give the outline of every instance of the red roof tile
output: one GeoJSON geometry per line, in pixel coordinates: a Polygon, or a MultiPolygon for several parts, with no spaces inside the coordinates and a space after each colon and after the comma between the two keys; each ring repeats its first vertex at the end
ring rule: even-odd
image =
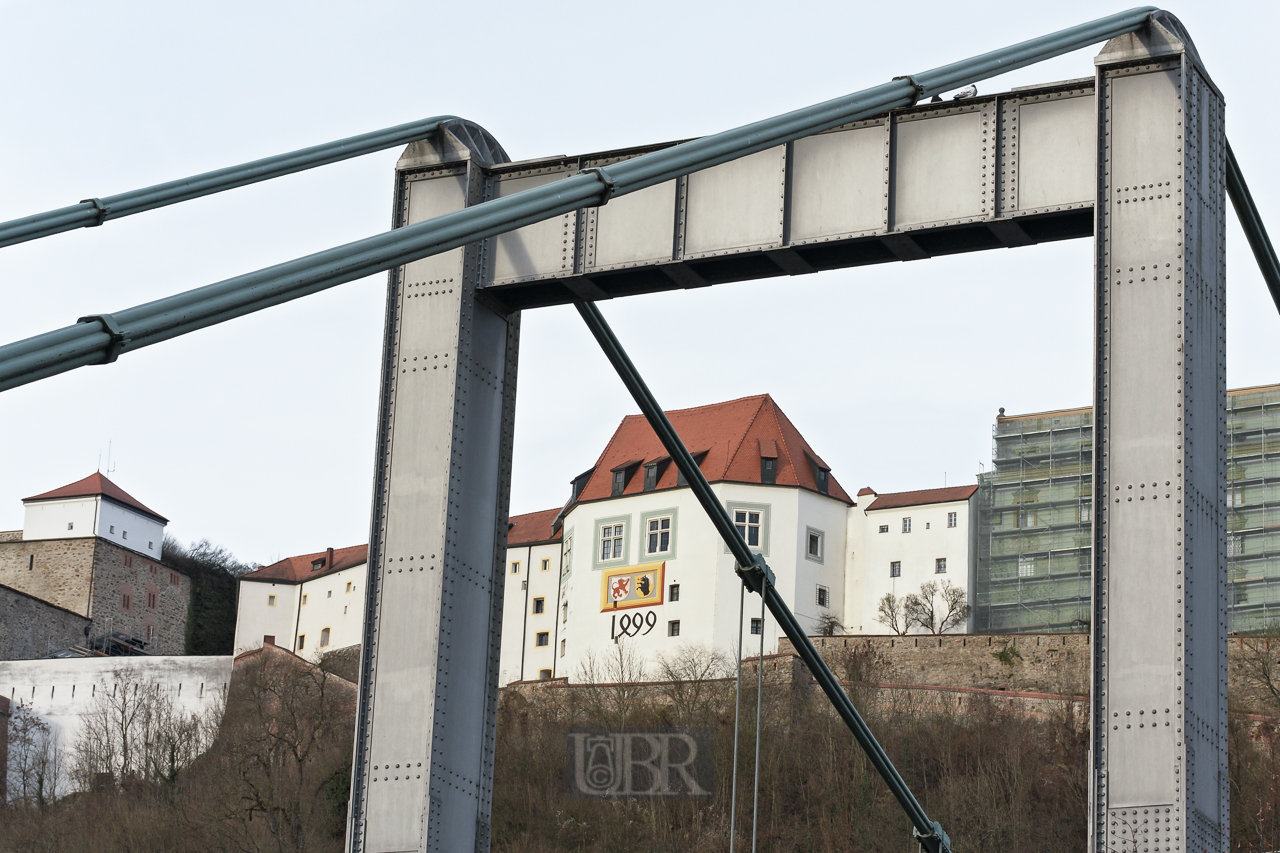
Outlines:
{"type": "MultiPolygon", "coordinates": [[[[761,483],[761,450],[773,443],[777,455],[776,484],[818,491],[808,456],[823,468],[827,467],[768,394],[666,413],[676,431],[693,454],[705,451],[700,467],[709,481],[761,483]]],[[[588,482],[578,497],[582,502],[612,497],[612,471],[624,463],[638,459],[646,462],[665,458],[667,453],[643,416],[634,415],[624,418],[600,457],[588,482]]],[[[657,483],[656,489],[674,488],[677,482],[677,470],[673,464],[667,464],[657,483]]],[[[629,480],[622,494],[637,494],[643,491],[643,471],[637,470],[629,480]]],[[[829,476],[829,496],[850,504],[855,503],[834,478],[829,476]]]]}
{"type": "Polygon", "coordinates": [[[872,503],[867,507],[867,511],[888,509],[929,504],[954,502],[968,500],[978,489],[977,485],[921,490],[878,495],[872,503]]]}
{"type": "Polygon", "coordinates": [[[547,543],[560,540],[563,533],[562,529],[551,530],[553,523],[561,511],[560,507],[546,510],[510,517],[507,539],[508,547],[513,547],[547,543]]]}
{"type": "Polygon", "coordinates": [[[857,497],[862,497],[868,495],[876,495],[875,491],[869,487],[864,487],[857,492],[857,497]]]}
{"type": "Polygon", "coordinates": [[[243,575],[242,579],[256,581],[299,583],[366,563],[368,558],[368,545],[333,549],[332,563],[330,563],[328,550],[315,553],[290,557],[243,575]],[[318,560],[323,560],[326,564],[319,570],[313,570],[313,564],[318,560]]]}
{"type": "Polygon", "coordinates": [[[101,496],[140,512],[165,524],[168,520],[139,502],[99,472],[95,473],[81,480],[48,492],[22,499],[24,503],[35,501],[80,497],[101,496]]]}

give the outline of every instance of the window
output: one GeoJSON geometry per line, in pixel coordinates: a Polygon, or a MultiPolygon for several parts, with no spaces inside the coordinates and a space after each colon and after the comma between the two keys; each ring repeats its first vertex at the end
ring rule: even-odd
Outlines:
{"type": "Polygon", "coordinates": [[[303,650],[305,647],[305,634],[299,634],[297,641],[297,650],[303,650]]]}
{"type": "Polygon", "coordinates": [[[735,514],[735,525],[739,533],[750,547],[759,547],[761,540],[761,530],[762,512],[752,510],[737,510],[735,514]]]}
{"type": "Polygon", "coordinates": [[[957,519],[958,513],[953,511],[948,513],[947,518],[947,524],[948,528],[955,528],[957,525],[957,519]]]}
{"type": "Polygon", "coordinates": [[[750,633],[753,635],[762,635],[762,620],[759,618],[752,618],[750,621],[750,633]]]}
{"type": "Polygon", "coordinates": [[[154,575],[158,574],[159,568],[156,564],[148,564],[148,568],[150,573],[154,575]]]}
{"type": "Polygon", "coordinates": [[[72,522],[68,522],[67,526],[67,530],[73,530],[74,528],[74,523],[72,522]]]}
{"type": "Polygon", "coordinates": [[[828,477],[829,473],[826,469],[817,468],[815,471],[815,478],[818,490],[821,494],[828,495],[828,477]]]}
{"type": "Polygon", "coordinates": [[[545,598],[541,597],[537,597],[533,599],[532,606],[532,613],[536,615],[545,613],[545,598]]]}
{"type": "Polygon", "coordinates": [[[277,599],[276,595],[268,595],[268,606],[272,607],[276,606],[276,599],[277,599]]]}
{"type": "Polygon", "coordinates": [[[171,571],[170,576],[170,585],[176,587],[180,586],[180,576],[177,572],[171,571]]]}
{"type": "Polygon", "coordinates": [[[552,676],[552,669],[540,669],[538,677],[540,681],[547,681],[551,680],[552,676]]]}
{"type": "Polygon", "coordinates": [[[332,596],[332,590],[327,590],[326,598],[331,598],[332,596]]]}
{"type": "Polygon", "coordinates": [[[879,533],[884,534],[889,532],[889,525],[880,525],[878,531],[879,533]]]}
{"type": "Polygon", "coordinates": [[[896,578],[901,576],[901,561],[892,561],[890,564],[890,578],[896,578]]]}
{"type": "MultiPolygon", "coordinates": [[[[704,460],[708,452],[707,449],[691,454],[695,463],[699,468],[704,460]]],[[[689,485],[682,471],[677,473],[677,487],[684,487],[689,485]]]]}
{"type": "Polygon", "coordinates": [[[148,550],[154,550],[154,542],[149,540],[148,545],[148,550]]]}
{"type": "Polygon", "coordinates": [[[157,602],[158,596],[156,592],[147,592],[146,597],[147,609],[155,609],[157,606],[158,600],[157,602]]]}
{"type": "Polygon", "coordinates": [[[680,620],[672,620],[668,622],[668,637],[675,637],[680,636],[680,620]]]}
{"type": "Polygon", "coordinates": [[[566,652],[566,640],[562,639],[560,642],[560,646],[559,653],[561,657],[564,657],[566,652]]]}
{"type": "Polygon", "coordinates": [[[902,533],[906,534],[911,532],[911,517],[903,517],[902,520],[902,533]]]}
{"type": "Polygon", "coordinates": [[[649,462],[644,467],[643,491],[655,491],[658,478],[658,466],[656,462],[649,462]]]}
{"type": "Polygon", "coordinates": [[[805,550],[805,558],[815,562],[822,563],[824,558],[824,541],[825,537],[823,531],[818,530],[810,527],[806,529],[805,550]]]}
{"type": "Polygon", "coordinates": [[[122,537],[123,539],[127,539],[127,531],[122,531],[122,537]]]}
{"type": "Polygon", "coordinates": [[[670,584],[668,590],[668,602],[676,602],[680,600],[680,585],[678,584],[670,584]]]}
{"type": "Polygon", "coordinates": [[[935,561],[935,574],[942,574],[947,572],[947,562],[946,558],[937,558],[935,561]]]}
{"type": "Polygon", "coordinates": [[[550,559],[543,558],[541,562],[541,571],[545,572],[549,571],[550,565],[550,559]]]}
{"type": "Polygon", "coordinates": [[[304,607],[307,604],[308,600],[308,594],[303,594],[301,597],[301,603],[304,607]]]}
{"type": "Polygon", "coordinates": [[[520,561],[512,561],[510,570],[511,574],[519,574],[520,570],[520,561]]]}
{"type": "Polygon", "coordinates": [[[311,569],[314,573],[323,569],[325,565],[325,560],[326,559],[323,558],[312,561],[311,569]]]}
{"type": "Polygon", "coordinates": [[[926,530],[930,529],[931,525],[931,523],[930,522],[926,522],[925,528],[926,530]]]}
{"type": "Polygon", "coordinates": [[[647,525],[647,540],[646,553],[651,555],[665,553],[670,550],[671,538],[671,517],[666,517],[648,519],[647,525]]]}
{"type": "Polygon", "coordinates": [[[562,622],[567,622],[568,608],[568,602],[566,601],[562,603],[562,622]]]}
{"type": "Polygon", "coordinates": [[[617,496],[622,494],[626,484],[626,469],[613,471],[611,496],[617,496]]]}
{"type": "Polygon", "coordinates": [[[263,645],[275,645],[275,635],[263,635],[263,645]]]}
{"type": "Polygon", "coordinates": [[[829,589],[828,587],[821,585],[816,585],[816,605],[823,608],[828,608],[830,600],[829,589]]]}
{"type": "Polygon", "coordinates": [[[115,532],[115,528],[113,525],[109,527],[109,532],[112,534],[116,533],[115,532]]]}
{"type": "Polygon", "coordinates": [[[1034,576],[1035,564],[1034,558],[1030,556],[1019,556],[1018,561],[1018,577],[1030,577],[1034,576]]]}
{"type": "Polygon", "coordinates": [[[1243,486],[1235,486],[1228,489],[1228,507],[1235,507],[1243,506],[1245,503],[1245,491],[1243,486]]]}
{"type": "Polygon", "coordinates": [[[122,600],[121,605],[122,609],[127,611],[131,609],[131,596],[125,592],[122,596],[122,600]]]}
{"type": "Polygon", "coordinates": [[[345,593],[350,593],[354,590],[354,586],[352,582],[347,582],[345,588],[345,593]]]}
{"type": "Polygon", "coordinates": [[[537,632],[535,643],[537,647],[545,647],[549,645],[550,637],[549,632],[537,632]]]}
{"type": "Polygon", "coordinates": [[[319,647],[323,648],[328,646],[330,641],[330,627],[326,627],[321,630],[319,647]]]}
{"type": "Polygon", "coordinates": [[[1228,535],[1228,543],[1227,557],[1237,557],[1243,555],[1243,537],[1239,535],[1228,535]]]}
{"type": "Polygon", "coordinates": [[[761,458],[761,480],[762,484],[776,484],[776,458],[761,458]]]}
{"type": "Polygon", "coordinates": [[[623,558],[623,550],[625,523],[617,523],[601,526],[600,562],[611,561],[623,558]]]}
{"type": "Polygon", "coordinates": [[[131,554],[125,554],[124,557],[124,563],[125,567],[133,567],[133,559],[131,554]]]}
{"type": "Polygon", "coordinates": [[[1080,504],[1080,523],[1089,523],[1091,520],[1091,503],[1085,503],[1080,504]]]}
{"type": "Polygon", "coordinates": [[[348,611],[348,607],[344,605],[343,614],[346,615],[348,611]]]}

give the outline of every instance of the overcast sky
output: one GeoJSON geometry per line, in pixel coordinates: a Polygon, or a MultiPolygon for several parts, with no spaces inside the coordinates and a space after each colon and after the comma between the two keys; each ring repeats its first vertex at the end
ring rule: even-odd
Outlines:
{"type": "MultiPolygon", "coordinates": [[[[487,127],[515,160],[602,150],[708,134],[1118,11],[1119,4],[786,2],[510,3],[157,2],[0,2],[0,221],[437,114],[459,114],[487,127]]],[[[602,308],[662,403],[674,409],[769,392],[851,491],[868,484],[883,492],[970,482],[989,459],[991,426],[999,406],[1013,413],[1086,405],[1091,397],[1091,241],[1077,241],[611,301],[602,308]]],[[[172,521],[169,530],[186,542],[206,537],[256,562],[367,541],[386,276],[380,275],[86,368],[0,394],[0,530],[22,526],[21,498],[83,478],[111,457],[112,480],[172,521]]],[[[395,150],[0,251],[0,342],[9,342],[379,232],[388,228],[395,150]]],[[[564,502],[570,477],[590,466],[632,403],[570,307],[523,315],[512,513],[544,509],[564,502]]],[[[1191,1],[1172,9],[1184,22],[1227,101],[1228,133],[1266,221],[1280,236],[1280,182],[1272,163],[1280,128],[1265,64],[1280,17],[1275,4],[1191,1]]],[[[1277,315],[1232,215],[1228,240],[1228,382],[1231,387],[1280,382],[1277,315]]],[[[1094,48],[978,85],[981,92],[1092,75],[1094,48]]]]}

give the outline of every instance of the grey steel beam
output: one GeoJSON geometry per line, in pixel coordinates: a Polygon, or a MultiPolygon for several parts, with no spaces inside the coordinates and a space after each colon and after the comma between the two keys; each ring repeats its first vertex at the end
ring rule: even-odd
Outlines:
{"type": "Polygon", "coordinates": [[[590,302],[578,302],[575,306],[617,373],[737,562],[737,571],[744,585],[764,598],[764,602],[841,718],[846,724],[912,823],[914,836],[922,848],[932,853],[950,853],[950,839],[939,823],[931,820],[872,733],[838,680],[776,590],[773,574],[761,555],[752,552],[736,529],[727,509],[715,495],[708,482],[597,307],[590,302]]]}
{"type": "Polygon", "coordinates": [[[1227,179],[1227,191],[1266,284],[1276,306],[1280,311],[1280,262],[1247,186],[1236,158],[1228,141],[1226,145],[1227,179]]]}
{"type": "Polygon", "coordinates": [[[0,223],[0,248],[79,228],[97,226],[111,220],[371,153],[407,144],[436,135],[443,127],[470,141],[473,146],[492,146],[491,160],[500,162],[508,159],[490,135],[477,125],[453,116],[437,116],[336,141],[111,196],[83,200],[75,205],[0,223]]]}
{"type": "Polygon", "coordinates": [[[1090,849],[1099,853],[1121,850],[1227,851],[1228,841],[1226,654],[1224,257],[1226,157],[1222,99],[1181,27],[1169,23],[1112,40],[1097,58],[1099,156],[1096,257],[1093,658],[1090,849]]]}
{"type": "Polygon", "coordinates": [[[1167,17],[1154,7],[1141,7],[988,53],[745,126],[579,174],[249,274],[113,314],[119,333],[106,332],[97,321],[79,324],[0,347],[0,391],[78,367],[107,361],[111,357],[397,266],[632,193],[827,130],[917,103],[919,98],[958,87],[1090,45],[1167,17]]]}
{"type": "MultiPolygon", "coordinates": [[[[478,292],[492,262],[488,240],[410,263],[390,274],[366,597],[366,612],[347,842],[349,851],[471,851],[488,849],[502,600],[520,315],[508,315],[483,304],[478,292]]],[[[439,157],[419,146],[402,159],[397,174],[394,225],[405,225],[484,201],[484,163],[475,152],[455,151],[439,157]],[[431,177],[407,181],[405,165],[433,163],[431,177]]]]}

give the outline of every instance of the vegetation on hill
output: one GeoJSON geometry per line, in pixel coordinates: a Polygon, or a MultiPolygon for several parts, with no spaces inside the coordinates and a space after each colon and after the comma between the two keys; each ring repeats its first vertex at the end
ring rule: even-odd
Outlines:
{"type": "Polygon", "coordinates": [[[185,640],[185,653],[189,655],[227,655],[233,652],[237,602],[237,578],[257,567],[239,561],[226,549],[203,539],[189,547],[185,546],[168,533],[163,540],[162,562],[184,573],[190,578],[192,587],[185,640]]]}

